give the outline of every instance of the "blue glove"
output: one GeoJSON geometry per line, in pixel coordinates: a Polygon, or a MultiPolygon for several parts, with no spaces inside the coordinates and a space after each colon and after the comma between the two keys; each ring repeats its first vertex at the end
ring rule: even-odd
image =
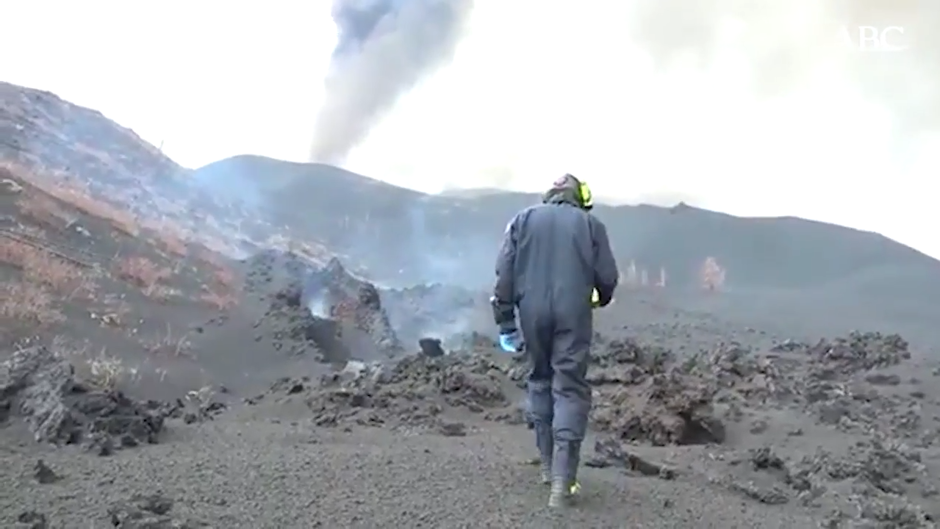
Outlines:
{"type": "Polygon", "coordinates": [[[523,341],[518,331],[514,331],[509,333],[501,333],[499,336],[499,343],[500,347],[504,352],[513,353],[521,352],[524,347],[523,341]]]}

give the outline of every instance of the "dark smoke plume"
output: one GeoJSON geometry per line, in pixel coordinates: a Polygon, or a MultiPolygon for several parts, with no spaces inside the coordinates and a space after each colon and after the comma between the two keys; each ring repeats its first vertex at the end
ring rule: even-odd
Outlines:
{"type": "Polygon", "coordinates": [[[325,84],[324,102],[316,118],[311,156],[313,162],[340,163],[351,149],[364,139],[372,127],[398,100],[421,80],[451,60],[475,0],[334,0],[333,13],[339,36],[325,84]]]}

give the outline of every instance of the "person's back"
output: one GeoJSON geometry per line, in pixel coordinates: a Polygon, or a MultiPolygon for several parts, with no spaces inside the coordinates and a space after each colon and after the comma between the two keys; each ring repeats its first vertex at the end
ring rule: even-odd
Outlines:
{"type": "Polygon", "coordinates": [[[551,505],[559,505],[575,486],[581,443],[585,433],[591,402],[591,390],[586,380],[592,333],[592,310],[595,306],[605,306],[611,301],[619,274],[610,248],[605,225],[588,212],[591,206],[590,192],[586,185],[570,175],[565,175],[543,196],[543,204],[525,209],[510,220],[497,263],[497,281],[493,299],[496,323],[500,326],[501,342],[505,349],[517,331],[514,308],[518,307],[520,327],[532,368],[528,381],[530,417],[533,423],[543,464],[543,481],[552,483],[551,505]]]}
{"type": "Polygon", "coordinates": [[[578,309],[590,315],[590,295],[594,287],[593,224],[596,220],[587,212],[575,206],[566,204],[540,204],[523,211],[517,217],[519,232],[516,249],[516,258],[513,272],[516,278],[518,291],[531,293],[529,300],[536,305],[547,309],[556,307],[570,311],[578,309]],[[565,277],[562,281],[550,280],[557,275],[565,277]],[[537,295],[542,299],[531,299],[537,295]]]}

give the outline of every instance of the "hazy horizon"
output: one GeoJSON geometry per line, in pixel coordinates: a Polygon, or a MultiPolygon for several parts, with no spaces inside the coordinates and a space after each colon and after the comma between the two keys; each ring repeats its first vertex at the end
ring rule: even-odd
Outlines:
{"type": "MultiPolygon", "coordinates": [[[[731,0],[544,3],[477,0],[452,55],[395,102],[340,165],[355,172],[420,191],[490,187],[538,192],[560,173],[571,172],[589,181],[598,195],[616,203],[688,204],[740,216],[798,216],[880,233],[939,258],[940,245],[929,226],[940,222],[928,185],[940,165],[940,98],[935,37],[925,30],[938,21],[937,10],[916,2],[819,2],[796,0],[752,4],[731,0]],[[903,26],[902,51],[858,50],[839,39],[843,28],[903,26]]],[[[14,23],[0,37],[0,44],[19,51],[3,61],[0,79],[50,91],[71,102],[93,108],[135,131],[185,166],[196,167],[241,153],[299,162],[309,160],[316,116],[323,102],[323,86],[337,38],[329,6],[276,1],[262,5],[237,5],[208,0],[197,4],[130,4],[101,0],[69,5],[40,0],[12,5],[6,13],[14,23]],[[51,34],[68,46],[43,46],[51,34]]]]}

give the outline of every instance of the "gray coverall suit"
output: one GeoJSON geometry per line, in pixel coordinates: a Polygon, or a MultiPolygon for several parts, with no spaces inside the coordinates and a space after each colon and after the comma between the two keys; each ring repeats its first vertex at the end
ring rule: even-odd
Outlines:
{"type": "Polygon", "coordinates": [[[591,403],[591,389],[586,379],[593,330],[591,297],[593,289],[597,288],[601,306],[609,305],[618,282],[619,274],[604,224],[580,206],[577,180],[571,178],[568,183],[553,188],[544,195],[543,203],[520,211],[508,224],[496,267],[497,280],[493,299],[496,322],[504,333],[515,331],[515,310],[518,306],[519,324],[532,368],[528,380],[528,414],[535,427],[536,441],[543,463],[550,462],[552,479],[564,479],[569,483],[575,483],[580,456],[580,445],[585,435],[591,403]]]}

